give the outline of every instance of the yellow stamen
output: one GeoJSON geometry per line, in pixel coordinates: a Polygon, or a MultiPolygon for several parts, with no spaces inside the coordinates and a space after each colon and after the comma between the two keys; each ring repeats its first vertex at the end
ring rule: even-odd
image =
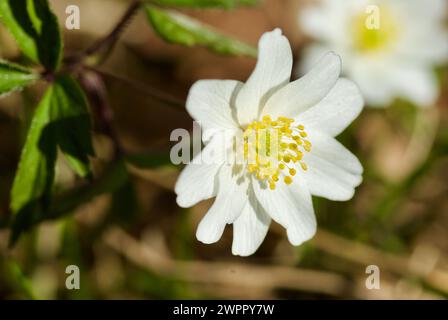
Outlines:
{"type": "Polygon", "coordinates": [[[273,120],[269,115],[264,115],[261,121],[255,121],[249,124],[243,134],[244,140],[244,158],[247,163],[247,169],[249,173],[254,175],[258,180],[266,182],[271,190],[274,190],[281,174],[285,184],[291,184],[293,181],[292,177],[297,174],[297,169],[307,170],[306,164],[302,161],[304,152],[310,152],[312,145],[306,138],[307,134],[304,130],[304,126],[300,124],[294,124],[294,119],[290,119],[285,117],[279,117],[273,120]]]}
{"type": "Polygon", "coordinates": [[[302,169],[305,171],[307,171],[308,167],[307,167],[306,163],[302,162],[300,164],[302,169]]]}
{"type": "Polygon", "coordinates": [[[367,53],[374,53],[386,49],[394,44],[400,32],[399,24],[395,16],[391,16],[390,11],[385,7],[380,7],[378,13],[374,12],[369,14],[363,13],[358,15],[353,18],[353,26],[351,30],[353,30],[353,44],[355,49],[367,53]]]}

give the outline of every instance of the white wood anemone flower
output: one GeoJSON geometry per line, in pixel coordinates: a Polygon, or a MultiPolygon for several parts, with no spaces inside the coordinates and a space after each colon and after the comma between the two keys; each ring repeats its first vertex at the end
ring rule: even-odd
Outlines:
{"type": "Polygon", "coordinates": [[[320,0],[318,5],[306,8],[299,16],[299,24],[305,33],[318,41],[306,48],[299,72],[306,70],[312,62],[330,49],[340,54],[344,62],[343,73],[358,84],[368,105],[375,107],[384,107],[390,105],[398,97],[406,99],[421,107],[433,106],[439,94],[439,88],[433,68],[448,61],[448,33],[443,22],[447,9],[448,0],[320,0]]]}
{"type": "Polygon", "coordinates": [[[341,66],[340,57],[330,52],[322,58],[309,73],[295,81],[289,82],[292,69],[292,52],[289,42],[279,29],[263,34],[259,42],[259,53],[256,67],[246,83],[232,80],[200,80],[191,87],[187,101],[187,110],[194,119],[202,125],[205,148],[182,171],[175,187],[178,206],[190,207],[203,200],[216,197],[213,204],[198,226],[196,235],[198,240],[207,244],[220,240],[226,224],[233,224],[233,237],[232,254],[246,256],[253,254],[264,240],[272,219],[285,228],[291,245],[299,245],[313,237],[316,231],[316,220],[313,209],[311,194],[337,201],[344,201],[352,198],[355,187],[361,183],[363,169],[358,159],[334,138],[358,116],[363,106],[363,99],[356,85],[347,79],[339,78],[341,66]]]}

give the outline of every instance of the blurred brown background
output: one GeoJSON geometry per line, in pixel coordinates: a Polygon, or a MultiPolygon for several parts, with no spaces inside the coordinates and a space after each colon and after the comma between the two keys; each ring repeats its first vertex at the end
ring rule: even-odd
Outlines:
{"type": "MultiPolygon", "coordinates": [[[[443,92],[437,108],[419,112],[402,101],[386,110],[366,110],[340,139],[360,158],[366,170],[363,183],[357,190],[354,199],[346,203],[336,203],[321,199],[313,199],[320,230],[312,241],[296,249],[288,243],[283,228],[273,224],[264,243],[254,256],[247,258],[232,257],[231,250],[232,231],[229,227],[221,241],[213,245],[203,245],[195,239],[195,227],[212,202],[204,202],[189,210],[178,209],[172,191],[179,169],[168,166],[158,169],[131,168],[131,178],[119,192],[100,196],[80,207],[69,217],[53,222],[44,223],[26,235],[12,252],[6,249],[8,231],[0,229],[0,298],[137,298],[172,298],[358,298],[362,299],[443,298],[448,297],[448,157],[447,69],[442,67],[439,71],[443,92]],[[65,287],[65,267],[72,263],[81,268],[81,290],[68,291],[65,287]],[[379,265],[381,272],[381,290],[369,290],[365,288],[366,266],[379,265]],[[20,270],[6,264],[7,257],[16,260],[20,270]]],[[[138,154],[154,151],[169,152],[169,133],[176,128],[191,128],[193,123],[181,104],[194,80],[209,78],[246,80],[256,62],[253,58],[220,56],[203,48],[189,48],[163,43],[150,28],[143,13],[139,13],[128,27],[112,54],[102,66],[109,101],[115,113],[113,124],[125,153],[138,154]],[[181,103],[169,103],[156,97],[161,93],[181,103]]],[[[301,50],[307,41],[298,28],[298,12],[308,1],[286,0],[265,0],[258,6],[225,11],[216,9],[181,10],[236,38],[255,45],[263,32],[279,27],[290,40],[296,58],[300,60],[301,50]]],[[[40,85],[0,100],[0,216],[4,222],[8,217],[9,192],[23,139],[23,124],[39,99],[40,85]]],[[[66,54],[72,54],[108,33],[127,8],[129,1],[109,0],[52,0],[52,6],[63,26],[66,5],[77,4],[81,11],[81,30],[64,30],[66,54]]],[[[96,170],[99,175],[112,159],[112,140],[95,127],[96,170]]],[[[1,28],[0,56],[13,60],[20,53],[8,33],[1,28]]],[[[57,183],[64,189],[81,183],[61,161],[58,165],[57,183]]]]}

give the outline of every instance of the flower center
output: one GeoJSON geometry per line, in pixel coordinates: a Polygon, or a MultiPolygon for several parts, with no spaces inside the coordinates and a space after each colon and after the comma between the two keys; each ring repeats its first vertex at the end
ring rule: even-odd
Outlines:
{"type": "Polygon", "coordinates": [[[387,49],[396,39],[399,31],[397,23],[387,9],[379,8],[376,16],[361,14],[354,17],[352,27],[354,39],[354,46],[358,51],[367,52],[375,52],[387,49]]]}
{"type": "Polygon", "coordinates": [[[282,116],[273,121],[270,116],[264,116],[262,121],[254,121],[248,125],[243,134],[244,144],[244,157],[248,170],[251,174],[255,175],[258,180],[265,181],[269,184],[270,189],[274,190],[281,176],[285,184],[291,184],[296,173],[297,168],[307,171],[307,165],[302,161],[304,153],[311,151],[311,143],[306,139],[307,134],[303,125],[295,125],[294,120],[282,116]]]}

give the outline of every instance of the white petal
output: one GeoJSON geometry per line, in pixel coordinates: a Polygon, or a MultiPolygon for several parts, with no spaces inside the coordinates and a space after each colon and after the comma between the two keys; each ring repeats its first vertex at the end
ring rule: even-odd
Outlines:
{"type": "Polygon", "coordinates": [[[385,71],[393,65],[393,62],[386,59],[371,61],[368,58],[358,57],[353,59],[347,67],[348,77],[354,81],[359,87],[367,104],[372,107],[386,107],[391,103],[396,95],[396,91],[388,80],[385,75],[385,71]]]}
{"type": "Polygon", "coordinates": [[[237,114],[240,125],[248,124],[258,117],[261,107],[272,93],[290,80],[292,67],[292,51],[288,39],[282,35],[280,29],[275,29],[274,31],[265,33],[260,39],[258,48],[258,60],[254,71],[238,94],[236,100],[237,114]]]}
{"type": "Polygon", "coordinates": [[[319,62],[303,77],[295,81],[290,83],[279,90],[268,100],[262,113],[267,114],[274,118],[281,116],[293,118],[319,102],[328,94],[335,84],[340,74],[341,68],[341,60],[339,56],[331,52],[329,52],[319,60],[319,62]]]}
{"type": "Polygon", "coordinates": [[[395,88],[397,95],[408,99],[419,106],[425,107],[432,106],[438,95],[438,86],[436,77],[431,68],[409,64],[399,64],[398,62],[394,66],[385,71],[385,76],[388,82],[395,88]]]}
{"type": "Polygon", "coordinates": [[[232,252],[234,255],[247,256],[252,255],[259,247],[263,241],[268,231],[271,221],[270,217],[256,199],[254,195],[252,195],[246,204],[241,215],[239,217],[233,224],[233,235],[232,252]]]}
{"type": "Polygon", "coordinates": [[[201,165],[190,163],[182,171],[176,184],[175,190],[177,195],[176,202],[180,207],[187,208],[192,206],[199,202],[210,198],[216,196],[215,177],[220,167],[221,166],[215,164],[201,165]]]}
{"type": "Polygon", "coordinates": [[[178,195],[176,200],[178,205],[185,208],[190,207],[203,200],[216,196],[217,188],[217,173],[222,165],[227,159],[227,155],[225,145],[227,141],[231,141],[231,137],[227,136],[225,130],[215,134],[215,135],[203,149],[183,170],[179,176],[175,186],[175,193],[178,195]]]}
{"type": "Polygon", "coordinates": [[[425,23],[429,23],[434,20],[439,22],[445,17],[448,5],[446,0],[399,0],[394,2],[394,4],[400,11],[405,12],[415,20],[421,18],[425,23]]]}
{"type": "Polygon", "coordinates": [[[256,197],[260,203],[273,220],[282,225],[287,231],[288,238],[291,244],[295,245],[299,245],[313,237],[316,231],[316,223],[310,194],[304,180],[297,177],[291,185],[287,185],[281,181],[277,183],[275,191],[270,189],[254,178],[253,179],[253,185],[256,197]]]}
{"type": "Polygon", "coordinates": [[[305,178],[311,194],[332,200],[339,201],[343,201],[351,199],[354,193],[354,188],[361,183],[363,170],[362,166],[357,158],[341,144],[333,138],[313,131],[309,133],[309,138],[312,143],[311,152],[305,154],[304,161],[308,165],[308,170],[303,175],[305,178]]]}
{"type": "Polygon", "coordinates": [[[448,61],[448,32],[444,30],[442,25],[426,26],[419,26],[419,30],[412,31],[408,30],[408,34],[403,38],[401,42],[397,43],[398,56],[405,57],[414,63],[433,64],[442,64],[448,61]]]}
{"type": "Polygon", "coordinates": [[[302,123],[307,128],[311,128],[328,134],[332,136],[335,136],[342,132],[361,112],[363,105],[363,99],[359,89],[352,81],[341,78],[336,83],[327,96],[314,106],[298,116],[296,121],[302,123]]]}
{"type": "Polygon", "coordinates": [[[339,52],[329,46],[322,43],[312,43],[303,49],[302,58],[301,56],[300,62],[297,66],[295,72],[297,78],[300,78],[313,69],[313,68],[320,60],[323,57],[330,51],[339,52]]]}
{"type": "Polygon", "coordinates": [[[219,171],[218,186],[218,190],[216,198],[212,206],[199,224],[196,234],[197,239],[202,242],[208,244],[218,241],[221,237],[226,224],[233,223],[241,214],[248,199],[248,179],[241,176],[238,171],[237,166],[224,164],[219,171]]]}
{"type": "Polygon", "coordinates": [[[348,36],[342,32],[345,30],[342,27],[348,17],[347,13],[348,9],[346,4],[342,5],[332,0],[328,1],[320,1],[319,5],[307,7],[300,13],[298,22],[304,32],[312,38],[321,40],[323,42],[332,42],[336,39],[343,39],[348,36]]]}
{"type": "Polygon", "coordinates": [[[321,7],[307,7],[300,13],[298,22],[301,27],[305,33],[315,38],[323,40],[331,40],[332,38],[334,28],[330,28],[331,24],[328,22],[331,15],[329,10],[325,10],[321,7]]]}
{"type": "Polygon", "coordinates": [[[194,120],[200,123],[203,130],[208,130],[216,128],[221,129],[232,129],[237,127],[237,126],[233,113],[232,101],[242,83],[232,80],[199,80],[191,88],[188,96],[186,106],[187,110],[194,120]]]}
{"type": "Polygon", "coordinates": [[[400,13],[404,19],[399,41],[396,43],[399,56],[409,58],[410,62],[420,62],[428,64],[442,64],[448,60],[448,33],[444,24],[444,20],[446,17],[448,6],[448,1],[444,0],[400,0],[393,4],[397,7],[397,17],[400,13]]]}
{"type": "Polygon", "coordinates": [[[414,63],[435,64],[442,64],[448,61],[448,34],[444,20],[446,17],[448,5],[448,1],[444,0],[428,0],[424,1],[418,0],[400,0],[395,3],[397,16],[402,15],[403,22],[400,37],[396,43],[398,54],[401,58],[408,58],[410,62],[414,63]]]}
{"type": "Polygon", "coordinates": [[[374,61],[360,58],[352,60],[349,71],[349,77],[358,84],[367,104],[374,106],[386,106],[393,102],[394,98],[402,97],[409,100],[420,106],[430,106],[436,100],[438,93],[438,88],[437,81],[430,67],[426,65],[410,59],[393,57],[389,57],[384,59],[374,61]]]}

